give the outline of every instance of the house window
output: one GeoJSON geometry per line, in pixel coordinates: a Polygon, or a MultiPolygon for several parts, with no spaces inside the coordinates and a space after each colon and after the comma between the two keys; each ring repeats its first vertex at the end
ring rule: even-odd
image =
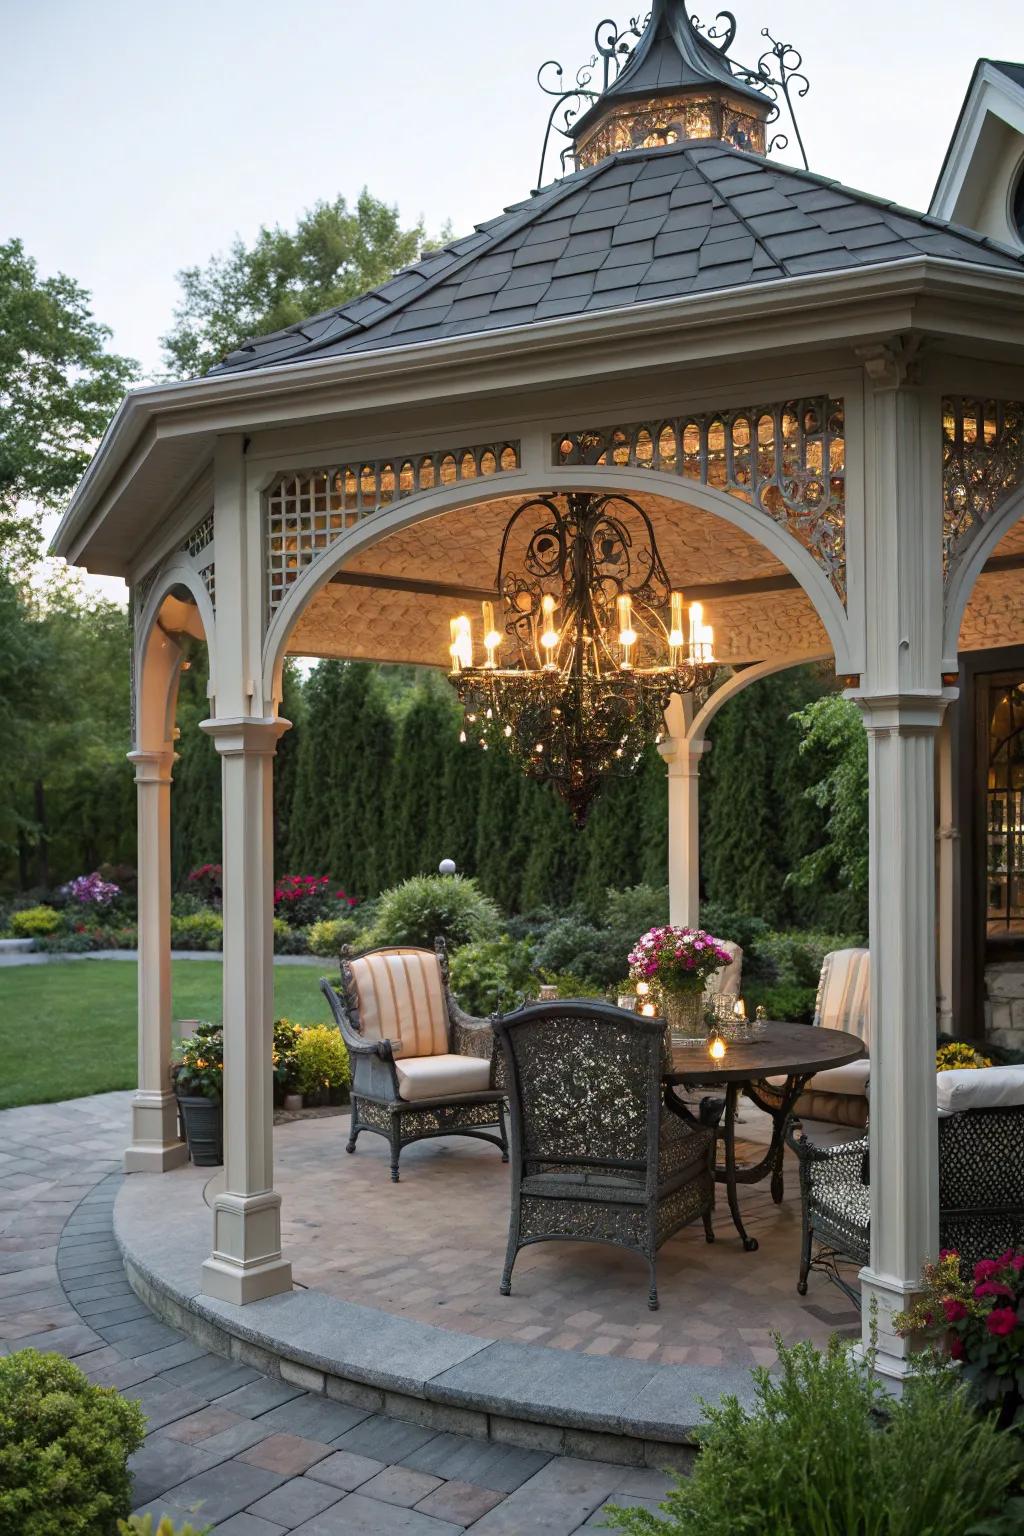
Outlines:
{"type": "Polygon", "coordinates": [[[1006,674],[984,678],[986,748],[985,805],[986,932],[990,942],[998,943],[1024,936],[1024,675],[1006,674]]]}

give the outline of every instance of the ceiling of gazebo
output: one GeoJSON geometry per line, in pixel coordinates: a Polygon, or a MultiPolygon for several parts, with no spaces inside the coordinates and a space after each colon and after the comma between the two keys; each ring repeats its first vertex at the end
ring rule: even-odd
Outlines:
{"type": "Polygon", "coordinates": [[[998,545],[987,567],[978,578],[963,618],[959,638],[959,649],[966,651],[1024,644],[1024,518],[1011,527],[998,545]]]}
{"type": "MultiPolygon", "coordinates": [[[[320,591],[302,613],[288,641],[290,653],[447,665],[450,617],[463,609],[478,620],[480,597],[494,591],[500,541],[508,519],[522,500],[522,496],[473,505],[395,532],[353,558],[335,580],[320,591]],[[442,595],[409,589],[408,584],[444,587],[442,595]],[[374,577],[382,584],[366,585],[374,577]]],[[[700,599],[705,605],[705,619],[715,627],[717,655],[737,664],[783,653],[822,655],[831,648],[810,602],[782,564],[747,534],[707,512],[655,496],[637,495],[636,499],[652,518],[664,563],[674,586],[681,587],[688,600],[700,599]]]]}

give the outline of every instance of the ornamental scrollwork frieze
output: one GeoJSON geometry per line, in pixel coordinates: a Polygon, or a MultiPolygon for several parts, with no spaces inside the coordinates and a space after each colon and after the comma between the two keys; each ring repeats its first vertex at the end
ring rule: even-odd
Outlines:
{"type": "Polygon", "coordinates": [[[419,493],[513,472],[521,467],[521,444],[517,441],[500,441],[454,450],[444,450],[348,463],[327,469],[282,472],[266,492],[264,527],[266,570],[266,598],[268,623],[304,570],[347,531],[391,505],[419,493]]]}
{"type": "Polygon", "coordinates": [[[822,396],[555,434],[553,438],[553,464],[560,466],[578,465],[636,468],[658,471],[723,491],[749,504],[791,533],[816,561],[845,606],[847,586],[844,402],[822,396]]]}
{"type": "Polygon", "coordinates": [[[961,558],[982,527],[1024,482],[1024,402],[994,400],[949,396],[942,402],[943,498],[943,568],[947,584],[961,558]]]}

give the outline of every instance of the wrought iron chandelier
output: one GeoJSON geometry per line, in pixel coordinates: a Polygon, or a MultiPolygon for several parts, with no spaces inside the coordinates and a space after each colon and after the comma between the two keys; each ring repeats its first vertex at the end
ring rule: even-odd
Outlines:
{"type": "Polygon", "coordinates": [[[683,593],[671,589],[649,516],[636,501],[619,494],[574,493],[533,497],[517,509],[506,526],[500,550],[497,589],[504,625],[496,627],[493,602],[482,603],[484,663],[475,666],[472,622],[465,613],[451,619],[451,680],[464,707],[463,738],[486,750],[489,743],[503,737],[531,777],[552,783],[581,826],[605,778],[632,772],[650,741],[661,739],[664,709],[672,693],[707,692],[716,673],[713,634],[699,603],[692,604],[685,624],[683,593]]]}

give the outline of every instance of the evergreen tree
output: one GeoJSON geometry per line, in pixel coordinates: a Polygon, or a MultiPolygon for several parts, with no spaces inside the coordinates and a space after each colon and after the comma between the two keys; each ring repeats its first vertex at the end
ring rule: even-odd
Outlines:
{"type": "Polygon", "coordinates": [[[305,705],[303,682],[295,661],[287,659],[283,668],[281,716],[290,722],[290,727],[279,740],[274,765],[273,786],[275,870],[278,874],[285,873],[292,828],[292,817],[296,795],[300,747],[304,727],[305,705]]]}
{"type": "Polygon", "coordinates": [[[171,799],[171,837],[172,871],[174,883],[179,886],[192,868],[204,863],[220,863],[222,855],[221,787],[221,762],[213,742],[199,727],[199,722],[209,717],[210,705],[207,690],[209,675],[206,647],[200,644],[190,650],[190,665],[180,676],[176,719],[179,733],[171,799]]]}
{"type": "Polygon", "coordinates": [[[528,850],[520,891],[520,909],[527,914],[547,906],[558,912],[572,904],[579,874],[580,858],[585,846],[585,836],[573,824],[567,808],[550,786],[528,784],[530,795],[526,797],[528,850]]]}
{"type": "Polygon", "coordinates": [[[440,679],[426,677],[417,685],[398,725],[393,766],[388,794],[389,806],[387,883],[394,884],[414,874],[434,873],[441,859],[447,856],[447,806],[445,802],[446,769],[454,747],[458,747],[459,711],[449,687],[440,679]]]}

